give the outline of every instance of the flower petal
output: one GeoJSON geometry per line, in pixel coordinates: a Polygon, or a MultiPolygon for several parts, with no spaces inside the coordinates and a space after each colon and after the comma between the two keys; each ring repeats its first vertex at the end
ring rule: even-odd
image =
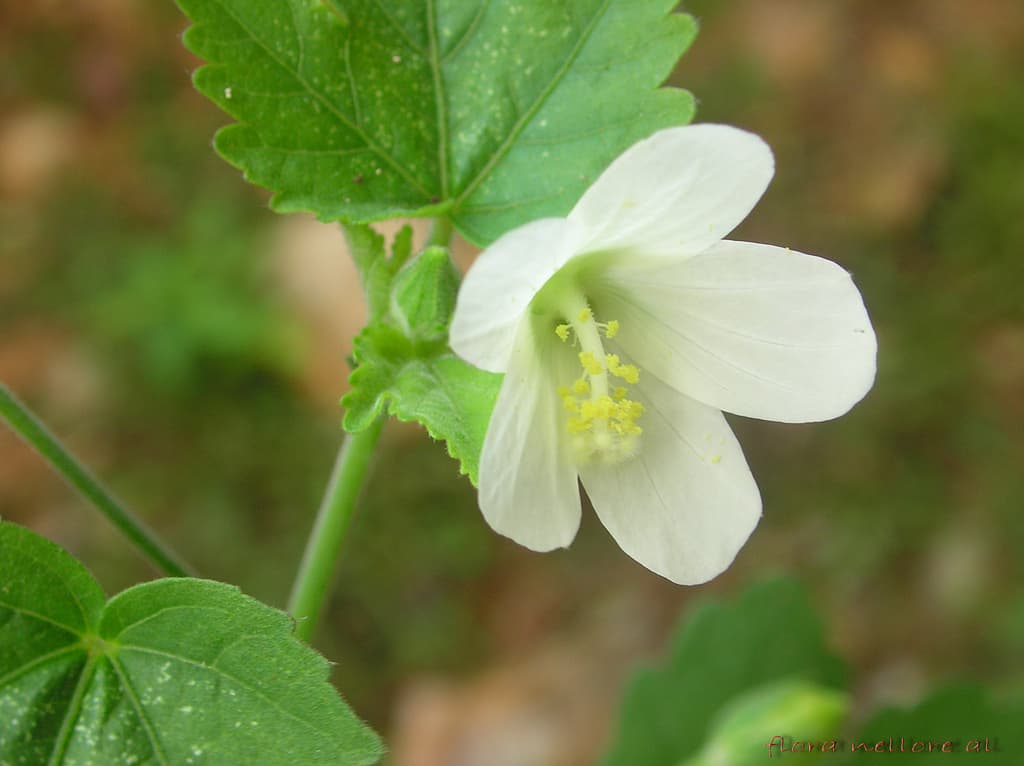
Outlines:
{"type": "Polygon", "coordinates": [[[494,530],[535,551],[545,551],[569,545],[578,530],[581,513],[576,470],[569,455],[565,431],[565,421],[554,377],[558,371],[553,343],[536,344],[528,318],[518,330],[505,376],[486,434],[481,456],[479,479],[479,501],[484,517],[494,530]]]}
{"type": "Polygon", "coordinates": [[[765,191],[775,169],[771,149],[755,134],[725,125],[701,124],[663,130],[636,144],[618,157],[588,190],[568,216],[587,232],[583,251],[626,249],[653,255],[694,255],[725,236],[747,215],[765,191]]]}
{"type": "Polygon", "coordinates": [[[757,524],[761,511],[761,499],[740,447],[721,413],[684,396],[649,375],[642,378],[637,393],[647,410],[639,421],[643,428],[640,452],[634,459],[615,466],[588,465],[580,469],[582,482],[601,521],[625,552],[647,568],[679,584],[697,584],[710,580],[728,567],[757,524]]]}
{"type": "Polygon", "coordinates": [[[859,292],[846,271],[831,261],[778,247],[723,240],[695,258],[683,259],[621,259],[593,278],[593,303],[602,316],[620,320],[619,343],[628,359],[696,400],[721,410],[751,417],[784,422],[812,422],[837,417],[848,410],[869,391],[875,376],[876,339],[859,292]]]}
{"type": "Polygon", "coordinates": [[[450,331],[450,343],[455,352],[476,366],[495,372],[505,372],[517,329],[532,299],[540,289],[576,252],[575,248],[579,234],[578,227],[565,219],[549,218],[535,221],[508,232],[480,254],[469,270],[460,288],[450,331]]]}

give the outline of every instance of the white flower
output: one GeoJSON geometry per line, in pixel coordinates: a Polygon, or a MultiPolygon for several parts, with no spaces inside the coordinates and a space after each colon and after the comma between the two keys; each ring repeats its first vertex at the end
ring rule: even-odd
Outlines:
{"type": "Polygon", "coordinates": [[[749,213],[771,180],[774,162],[768,145],[751,133],[718,124],[665,129],[627,149],[591,186],[566,219],[540,219],[507,233],[480,255],[461,286],[450,335],[453,350],[478,367],[506,374],[485,438],[479,470],[479,502],[485,518],[495,530],[538,552],[568,545],[576,535],[581,515],[578,475],[600,519],[625,552],[651,570],[679,584],[706,582],[727,568],[756,525],[762,509],[758,490],[722,411],[780,422],[820,421],[844,414],[871,388],[875,373],[876,340],[861,298],[848,273],[830,261],[778,247],[721,239],[749,213]]]}

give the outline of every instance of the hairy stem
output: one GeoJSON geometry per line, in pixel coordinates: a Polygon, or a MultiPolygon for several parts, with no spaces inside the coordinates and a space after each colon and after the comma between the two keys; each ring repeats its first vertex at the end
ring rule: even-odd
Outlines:
{"type": "Polygon", "coordinates": [[[385,419],[379,417],[372,425],[357,433],[348,435],[339,453],[303,557],[292,591],[289,603],[289,611],[296,620],[296,635],[307,641],[311,638],[328,595],[339,555],[385,419]]]}
{"type": "Polygon", "coordinates": [[[427,239],[426,246],[448,246],[450,242],[453,231],[453,227],[450,219],[444,216],[440,216],[433,219],[433,223],[427,239]]]}
{"type": "Polygon", "coordinates": [[[16,433],[43,456],[51,467],[124,534],[162,571],[169,576],[182,577],[191,575],[191,568],[179,558],[140,520],[112,495],[88,469],[69,452],[24,403],[17,399],[7,387],[0,382],[0,415],[16,433]]]}

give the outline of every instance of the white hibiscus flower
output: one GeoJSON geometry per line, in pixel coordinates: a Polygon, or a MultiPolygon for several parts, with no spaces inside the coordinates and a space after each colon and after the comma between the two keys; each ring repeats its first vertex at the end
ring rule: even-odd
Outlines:
{"type": "Polygon", "coordinates": [[[507,233],[480,255],[461,286],[449,340],[454,350],[472,364],[506,375],[486,434],[479,469],[479,502],[486,520],[497,531],[538,552],[567,546],[576,535],[581,515],[578,476],[602,522],[625,552],[657,574],[684,585],[708,581],[729,566],[762,514],[759,494],[740,448],[721,412],[784,422],[820,421],[844,414],[871,388],[875,373],[876,339],[860,295],[847,272],[828,260],[778,247],[721,239],[746,216],[763,193],[773,174],[772,152],[758,136],[735,128],[708,124],[666,129],[632,146],[601,175],[566,218],[540,219],[507,233]]]}

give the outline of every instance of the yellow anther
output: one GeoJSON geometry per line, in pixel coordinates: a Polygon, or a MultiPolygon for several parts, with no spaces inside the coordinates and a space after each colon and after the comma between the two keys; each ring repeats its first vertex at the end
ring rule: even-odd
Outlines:
{"type": "Polygon", "coordinates": [[[570,434],[580,434],[589,430],[591,426],[591,422],[583,417],[570,417],[567,421],[567,428],[570,434]]]}
{"type": "Polygon", "coordinates": [[[627,365],[617,364],[611,371],[613,375],[622,379],[630,384],[634,384],[638,383],[639,377],[639,369],[634,365],[627,365]]]}
{"type": "Polygon", "coordinates": [[[583,373],[568,386],[559,386],[558,391],[566,414],[566,428],[571,437],[569,444],[579,464],[594,462],[613,464],[631,458],[639,450],[642,428],[635,422],[644,414],[644,405],[630,399],[627,385],[638,383],[639,371],[635,365],[624,364],[618,354],[605,353],[600,336],[613,337],[620,331],[620,323],[615,320],[605,323],[598,321],[588,306],[577,303],[573,309],[562,315],[570,320],[555,327],[555,334],[565,342],[571,334],[580,349],[578,357],[583,373]],[[621,379],[626,385],[609,385],[609,374],[621,379]]]}
{"type": "Polygon", "coordinates": [[[636,419],[642,416],[646,411],[646,409],[642,403],[627,400],[624,404],[629,404],[629,417],[632,419],[636,419]]]}
{"type": "Polygon", "coordinates": [[[597,375],[601,374],[605,371],[602,365],[596,358],[593,353],[587,351],[579,352],[579,360],[585,371],[591,375],[597,375]]]}

